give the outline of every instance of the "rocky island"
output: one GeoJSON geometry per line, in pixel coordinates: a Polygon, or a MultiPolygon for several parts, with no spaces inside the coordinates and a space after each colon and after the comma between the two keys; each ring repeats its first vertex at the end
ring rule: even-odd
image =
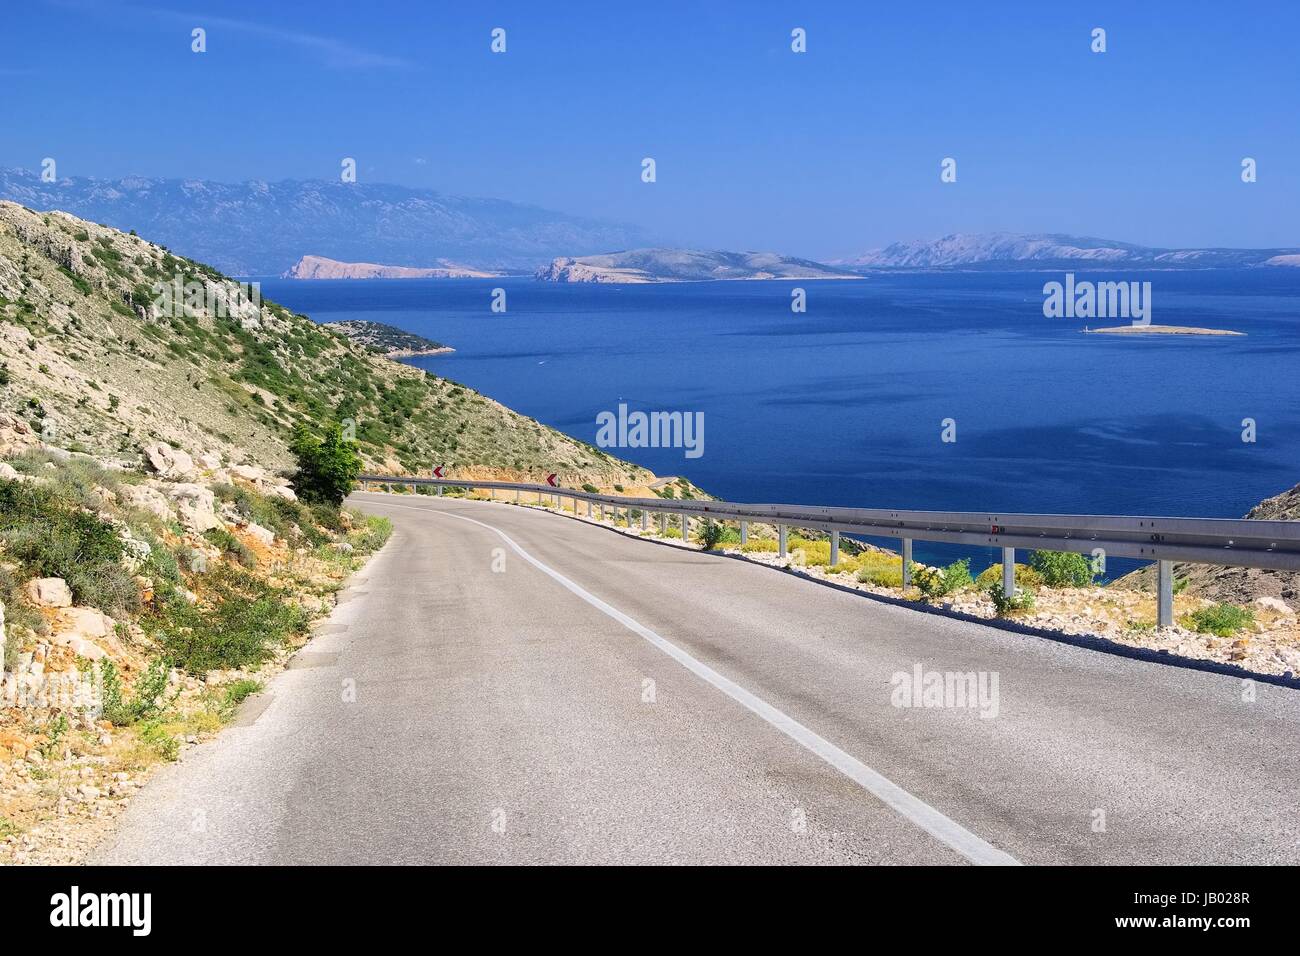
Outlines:
{"type": "Polygon", "coordinates": [[[1232,330],[1192,327],[1160,325],[1132,325],[1098,328],[1084,328],[1084,332],[1092,334],[1140,335],[1186,335],[1209,336],[1243,336],[1247,333],[1232,330]]]}
{"type": "Polygon", "coordinates": [[[438,260],[439,265],[434,267],[411,267],[359,262],[343,262],[320,256],[306,255],[282,274],[279,278],[307,280],[382,279],[462,278],[486,278],[497,277],[501,273],[482,270],[444,260],[438,260]]]}
{"type": "Polygon", "coordinates": [[[559,257],[535,273],[537,280],[576,283],[617,283],[630,284],[722,280],[802,279],[861,279],[861,275],[810,260],[787,257],[775,253],[710,251],[666,248],[648,248],[580,257],[559,257]]]}

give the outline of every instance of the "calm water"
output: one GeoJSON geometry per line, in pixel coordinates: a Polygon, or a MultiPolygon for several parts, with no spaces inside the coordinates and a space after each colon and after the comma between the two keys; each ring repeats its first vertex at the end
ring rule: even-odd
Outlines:
{"type": "MultiPolygon", "coordinates": [[[[356,318],[385,322],[452,345],[455,354],[412,360],[586,441],[596,439],[595,414],[624,402],[632,409],[704,411],[705,455],[692,461],[672,449],[610,450],[664,475],[685,474],[715,495],[736,500],[933,509],[1239,516],[1256,502],[1300,482],[1300,408],[1296,403],[1300,352],[1300,270],[1152,273],[1155,323],[1237,329],[1247,337],[1131,338],[1080,334],[1081,321],[1043,318],[1041,285],[1059,273],[897,275],[859,281],[714,283],[649,286],[584,286],[513,280],[298,282],[266,279],[262,294],[321,321],[356,318]],[[790,312],[790,289],[801,284],[808,290],[807,314],[790,312]],[[507,289],[508,313],[489,312],[491,288],[507,289]],[[1258,422],[1258,442],[1242,443],[1242,418],[1258,422]],[[957,421],[957,442],[940,442],[941,420],[957,421]]],[[[1077,273],[1079,278],[1138,278],[1077,273]]]]}

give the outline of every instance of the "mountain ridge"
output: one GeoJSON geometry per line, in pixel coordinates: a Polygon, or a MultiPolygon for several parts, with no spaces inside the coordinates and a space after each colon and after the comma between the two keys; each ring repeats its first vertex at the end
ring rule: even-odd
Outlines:
{"type": "Polygon", "coordinates": [[[40,211],[65,211],[80,218],[151,237],[156,243],[235,276],[277,276],[309,252],[343,262],[379,262],[418,268],[443,258],[472,262],[484,268],[532,271],[556,256],[645,244],[649,236],[638,227],[576,216],[504,200],[457,196],[396,185],[315,180],[251,181],[240,183],[141,177],[110,179],[71,176],[46,184],[36,173],[19,169],[0,169],[0,198],[40,211]]]}
{"type": "Polygon", "coordinates": [[[953,233],[938,239],[899,242],[849,258],[833,260],[829,264],[851,269],[932,269],[971,268],[994,269],[1030,264],[1043,269],[1086,265],[1107,268],[1199,269],[1266,266],[1273,267],[1300,266],[1300,249],[1163,248],[1099,238],[1056,233],[953,233]]]}

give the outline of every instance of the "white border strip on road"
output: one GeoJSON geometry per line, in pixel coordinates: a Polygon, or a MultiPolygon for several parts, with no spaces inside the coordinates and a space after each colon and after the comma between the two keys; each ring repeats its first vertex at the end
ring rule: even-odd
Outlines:
{"type": "Polygon", "coordinates": [[[389,505],[468,522],[492,531],[508,544],[514,552],[577,596],[638,635],[699,677],[715,687],[848,777],[906,819],[977,865],[1021,865],[1015,858],[985,841],[783,712],[701,662],[687,652],[594,595],[531,555],[500,529],[481,521],[434,508],[383,502],[389,505]]]}

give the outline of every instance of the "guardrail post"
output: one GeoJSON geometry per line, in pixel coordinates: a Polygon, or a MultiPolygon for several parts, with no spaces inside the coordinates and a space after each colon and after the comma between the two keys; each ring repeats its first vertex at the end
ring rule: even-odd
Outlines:
{"type": "Polygon", "coordinates": [[[839,530],[831,530],[830,556],[829,567],[835,567],[838,565],[839,557],[839,530]]]}
{"type": "Polygon", "coordinates": [[[909,538],[905,538],[901,540],[902,550],[902,586],[904,591],[911,586],[912,570],[912,561],[913,541],[909,538]]]}
{"type": "Polygon", "coordinates": [[[778,529],[779,557],[783,558],[787,556],[787,527],[783,524],[779,524],[778,529]]]}
{"type": "Polygon", "coordinates": [[[642,531],[648,530],[648,512],[644,508],[641,512],[641,527],[642,531]]]}
{"type": "Polygon", "coordinates": [[[442,497],[443,492],[443,486],[439,485],[436,488],[436,496],[442,497]]]}
{"type": "Polygon", "coordinates": [[[604,521],[605,517],[605,508],[603,502],[599,502],[597,505],[598,509],[598,520],[604,521]]]}
{"type": "Polygon", "coordinates": [[[587,500],[586,505],[587,517],[590,518],[592,517],[592,502],[589,500],[587,500]]]}
{"type": "Polygon", "coordinates": [[[1159,560],[1157,564],[1157,624],[1160,629],[1170,627],[1174,624],[1173,605],[1173,561],[1159,560]]]}
{"type": "Polygon", "coordinates": [[[689,519],[686,513],[681,513],[681,529],[682,539],[684,543],[689,543],[689,519]]]}
{"type": "Polygon", "coordinates": [[[1005,597],[1012,597],[1016,593],[1015,576],[1015,548],[1002,548],[1002,579],[1003,593],[1005,597]]]}
{"type": "Polygon", "coordinates": [[[521,493],[519,489],[516,489],[516,495],[515,502],[517,505],[521,503],[521,493]]]}
{"type": "Polygon", "coordinates": [[[748,532],[748,522],[743,520],[740,523],[740,543],[743,547],[747,542],[748,532]]]}

